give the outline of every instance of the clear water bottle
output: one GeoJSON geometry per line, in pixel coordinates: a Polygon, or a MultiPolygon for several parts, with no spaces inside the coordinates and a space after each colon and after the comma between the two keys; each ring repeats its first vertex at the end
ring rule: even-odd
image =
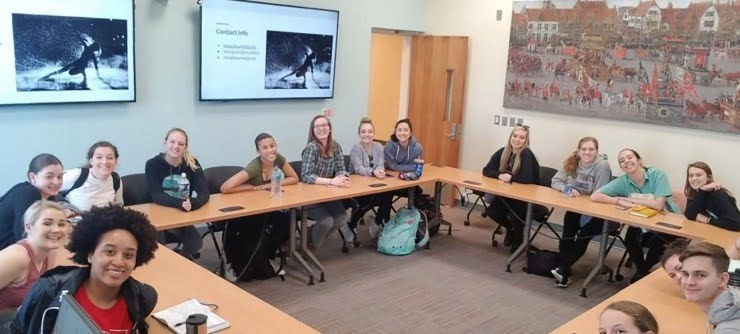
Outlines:
{"type": "Polygon", "coordinates": [[[190,196],[190,183],[187,177],[186,173],[182,173],[179,182],[178,191],[179,189],[179,195],[182,200],[187,200],[190,196]]]}
{"type": "Polygon", "coordinates": [[[281,198],[282,192],[282,181],[284,178],[284,174],[281,169],[275,166],[272,173],[271,178],[271,198],[281,198]]]}
{"type": "Polygon", "coordinates": [[[568,175],[566,178],[563,192],[566,198],[570,198],[572,196],[573,188],[574,181],[572,176],[568,175]]]}
{"type": "Polygon", "coordinates": [[[415,173],[417,177],[421,177],[421,176],[423,172],[423,164],[421,163],[416,163],[415,167],[415,173]]]}

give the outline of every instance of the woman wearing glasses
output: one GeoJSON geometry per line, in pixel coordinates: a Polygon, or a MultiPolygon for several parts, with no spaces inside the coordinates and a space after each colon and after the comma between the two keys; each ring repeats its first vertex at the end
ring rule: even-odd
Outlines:
{"type": "MultiPolygon", "coordinates": [[[[332,130],[330,121],[326,116],[318,115],[313,118],[310,124],[307,144],[302,153],[301,181],[308,184],[315,184],[338,187],[350,187],[350,181],[345,169],[343,153],[341,147],[332,137],[332,130]]],[[[309,236],[309,243],[314,248],[319,248],[328,234],[335,229],[339,229],[346,241],[343,249],[348,251],[349,245],[353,244],[354,236],[348,227],[346,211],[342,202],[337,200],[307,206],[307,215],[317,223],[310,227],[309,236]]]]}
{"type": "MultiPolygon", "coordinates": [[[[370,118],[365,117],[361,119],[358,131],[360,142],[354,145],[350,153],[350,173],[382,179],[385,178],[384,156],[383,147],[380,143],[374,141],[374,127],[370,118]]],[[[359,197],[355,199],[359,205],[359,209],[354,210],[349,222],[350,227],[354,228],[367,211],[374,206],[392,200],[393,192],[388,192],[359,197]]],[[[375,217],[374,223],[369,224],[368,229],[372,238],[375,238],[382,227],[383,223],[389,221],[389,211],[386,216],[379,214],[375,217]]]]}
{"type": "MultiPolygon", "coordinates": [[[[498,179],[506,183],[536,184],[539,179],[539,166],[538,161],[529,147],[529,127],[518,124],[513,129],[506,145],[494,153],[487,165],[482,170],[484,176],[498,179]]],[[[495,195],[486,211],[487,215],[499,224],[508,229],[504,244],[508,244],[512,253],[523,243],[523,220],[526,215],[526,202],[495,195]],[[509,219],[511,213],[521,218],[509,219]]]]}

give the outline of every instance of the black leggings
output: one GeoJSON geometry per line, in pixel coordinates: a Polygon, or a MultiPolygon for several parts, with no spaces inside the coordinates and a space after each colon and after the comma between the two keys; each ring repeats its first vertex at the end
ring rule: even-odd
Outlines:
{"type": "Polygon", "coordinates": [[[675,236],[650,231],[643,233],[642,229],[637,227],[628,227],[625,238],[625,246],[630,258],[636,266],[636,273],[640,276],[646,275],[653,266],[658,263],[665,250],[667,244],[678,238],[675,236]],[[644,254],[643,247],[647,247],[648,251],[647,255],[644,254]]]}
{"type": "Polygon", "coordinates": [[[365,214],[375,206],[379,206],[377,214],[375,218],[375,224],[381,224],[390,220],[391,205],[395,192],[385,192],[383,193],[373,194],[354,198],[358,205],[358,208],[352,210],[352,214],[349,221],[351,227],[356,227],[359,220],[363,218],[365,214]]]}
{"type": "Polygon", "coordinates": [[[571,266],[579,260],[586,251],[590,240],[601,233],[603,228],[603,219],[593,217],[582,227],[580,226],[581,214],[567,211],[564,216],[564,223],[562,237],[559,243],[559,250],[560,254],[559,267],[565,275],[569,275],[571,266]]]}

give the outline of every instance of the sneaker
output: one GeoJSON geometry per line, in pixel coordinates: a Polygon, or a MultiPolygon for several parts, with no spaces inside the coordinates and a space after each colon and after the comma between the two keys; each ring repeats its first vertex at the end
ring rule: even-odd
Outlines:
{"type": "Polygon", "coordinates": [[[225,279],[228,281],[233,283],[237,281],[238,279],[233,270],[230,266],[229,267],[225,269],[224,278],[225,279]]]}
{"type": "Polygon", "coordinates": [[[379,235],[383,228],[383,226],[377,223],[371,223],[370,225],[369,223],[368,229],[370,236],[372,239],[376,239],[379,235]]]}
{"type": "Polygon", "coordinates": [[[557,281],[562,281],[565,275],[563,274],[562,273],[560,268],[556,268],[550,271],[552,275],[556,280],[557,281]]]}
{"type": "Polygon", "coordinates": [[[281,268],[281,259],[279,258],[272,258],[274,259],[269,259],[270,264],[277,276],[282,276],[286,275],[285,269],[281,268]]]}
{"type": "Polygon", "coordinates": [[[569,282],[569,278],[568,275],[564,274],[562,269],[558,268],[557,268],[550,271],[554,278],[556,279],[555,286],[560,288],[564,288],[568,287],[569,282]]]}
{"type": "Polygon", "coordinates": [[[555,286],[559,288],[567,288],[569,283],[569,279],[568,276],[563,276],[563,279],[561,280],[556,280],[555,286]]]}

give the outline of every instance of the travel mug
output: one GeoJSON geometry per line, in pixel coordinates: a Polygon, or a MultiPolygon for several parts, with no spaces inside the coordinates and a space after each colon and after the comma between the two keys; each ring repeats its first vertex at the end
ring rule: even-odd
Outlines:
{"type": "Polygon", "coordinates": [[[191,314],[186,320],[186,334],[207,334],[207,316],[202,314],[191,314]]]}

